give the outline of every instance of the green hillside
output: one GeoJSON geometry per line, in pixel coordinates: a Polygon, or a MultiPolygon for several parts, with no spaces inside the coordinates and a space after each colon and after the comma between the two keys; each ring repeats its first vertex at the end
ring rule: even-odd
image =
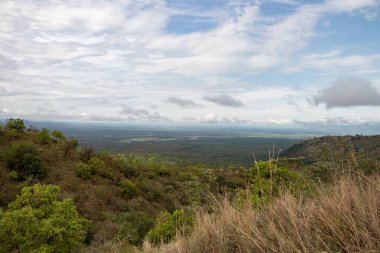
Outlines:
{"type": "Polygon", "coordinates": [[[194,210],[198,207],[206,205],[207,196],[211,193],[215,194],[227,191],[232,192],[236,189],[246,186],[246,170],[232,170],[204,167],[180,167],[175,163],[163,161],[157,157],[153,156],[121,155],[111,155],[106,152],[95,153],[91,148],[79,148],[75,139],[67,138],[56,131],[28,129],[17,129],[7,126],[2,126],[0,132],[0,208],[4,208],[15,199],[23,187],[33,185],[37,183],[58,185],[61,190],[61,197],[73,199],[79,214],[90,221],[86,242],[93,247],[98,247],[105,242],[120,239],[125,240],[133,245],[140,245],[146,234],[152,227],[156,217],[162,211],[172,212],[178,209],[194,210]],[[41,174],[35,174],[23,175],[10,168],[7,156],[11,149],[21,145],[31,147],[35,150],[35,156],[40,157],[45,173],[41,174]],[[135,227],[138,231],[122,232],[125,226],[135,227]]]}
{"type": "MultiPolygon", "coordinates": [[[[230,215],[240,215],[240,211],[248,206],[250,211],[264,210],[283,197],[285,191],[298,199],[315,198],[322,186],[327,189],[337,180],[343,177],[361,175],[374,175],[379,173],[379,136],[368,137],[356,136],[335,137],[331,136],[313,139],[294,146],[284,152],[280,159],[273,157],[268,161],[258,161],[250,167],[241,169],[206,166],[185,165],[164,160],[158,156],[126,155],[97,152],[90,148],[81,148],[75,139],[66,137],[62,132],[56,130],[25,128],[23,120],[11,118],[6,125],[0,127],[0,252],[166,252],[165,245],[181,238],[195,238],[194,231],[200,231],[202,225],[199,221],[215,214],[221,215],[220,219],[227,219],[226,214],[218,214],[223,208],[221,196],[236,213],[230,215]]],[[[237,252],[230,248],[214,252],[237,252]]],[[[213,248],[202,246],[204,250],[209,251],[213,248]]],[[[185,240],[186,248],[192,243],[185,240]]],[[[216,227],[211,231],[219,231],[216,227]]],[[[377,233],[373,237],[380,238],[377,233]]]]}

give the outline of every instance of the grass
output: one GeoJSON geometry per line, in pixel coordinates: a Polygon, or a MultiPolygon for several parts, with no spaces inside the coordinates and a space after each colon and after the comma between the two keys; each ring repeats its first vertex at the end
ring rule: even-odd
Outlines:
{"type": "Polygon", "coordinates": [[[193,233],[186,238],[180,237],[170,244],[161,246],[161,248],[153,248],[146,243],[143,251],[144,253],[159,252],[175,253],[210,252],[220,253],[235,252],[380,252],[380,176],[374,176],[370,178],[362,176],[357,178],[343,177],[331,186],[320,187],[315,197],[307,199],[301,197],[297,198],[287,192],[263,209],[254,209],[248,205],[240,209],[235,208],[231,202],[226,198],[216,202],[216,211],[212,214],[199,212],[197,216],[197,221],[193,233]]]}

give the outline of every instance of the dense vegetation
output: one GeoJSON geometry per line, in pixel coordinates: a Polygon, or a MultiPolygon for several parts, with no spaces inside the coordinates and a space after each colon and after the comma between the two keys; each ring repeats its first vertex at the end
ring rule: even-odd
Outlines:
{"type": "Polygon", "coordinates": [[[63,132],[55,130],[27,128],[21,119],[10,119],[0,130],[0,252],[16,251],[21,252],[132,252],[136,251],[189,252],[234,252],[238,249],[243,252],[290,251],[314,252],[319,251],[347,252],[364,249],[377,250],[379,245],[373,242],[380,236],[373,223],[379,217],[380,203],[373,195],[377,194],[373,184],[377,180],[380,169],[378,157],[373,153],[365,155],[378,147],[374,140],[371,144],[363,140],[374,137],[361,137],[360,146],[345,138],[344,146],[338,137],[325,137],[338,140],[339,146],[326,144],[316,144],[304,143],[285,151],[287,158],[269,157],[269,161],[257,161],[250,167],[225,168],[221,166],[188,165],[165,160],[158,156],[145,156],[133,154],[111,154],[107,152],[96,152],[90,147],[78,148],[78,141],[65,136],[63,132]],[[366,208],[370,211],[365,217],[353,216],[341,221],[343,225],[352,219],[360,219],[365,223],[365,227],[352,221],[354,233],[344,230],[331,231],[334,221],[317,219],[322,214],[311,212],[318,200],[325,204],[320,212],[330,215],[329,210],[340,210],[343,218],[346,211],[360,214],[366,208]],[[304,232],[307,226],[316,226],[316,233],[323,232],[317,244],[309,243],[306,238],[287,235],[280,228],[291,229],[311,238],[317,234],[304,232]],[[334,201],[343,185],[354,195],[348,195],[344,202],[329,206],[329,201],[334,201]],[[361,248],[356,244],[346,243],[357,236],[365,245],[361,248]],[[280,222],[292,222],[292,228],[288,228],[280,222]],[[250,221],[248,226],[242,225],[246,217],[250,221]],[[370,233],[364,238],[359,237],[359,233],[370,233]],[[356,201],[354,206],[347,206],[349,201],[356,201]],[[298,224],[300,215],[306,223],[298,224]],[[372,202],[363,205],[370,197],[372,202]],[[263,232],[266,227],[275,229],[263,232]],[[373,177],[373,180],[358,180],[373,177]],[[290,206],[283,205],[286,201],[290,206]],[[223,196],[222,202],[218,196],[223,196]]]}

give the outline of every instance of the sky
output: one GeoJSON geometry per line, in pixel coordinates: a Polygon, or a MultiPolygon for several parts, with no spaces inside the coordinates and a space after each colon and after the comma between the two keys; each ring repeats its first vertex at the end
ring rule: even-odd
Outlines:
{"type": "Polygon", "coordinates": [[[129,122],[170,122],[232,124],[303,125],[363,125],[380,124],[380,0],[328,0],[322,1],[274,0],[238,1],[210,0],[43,0],[0,0],[0,118],[20,117],[28,119],[106,121],[129,122]]]}

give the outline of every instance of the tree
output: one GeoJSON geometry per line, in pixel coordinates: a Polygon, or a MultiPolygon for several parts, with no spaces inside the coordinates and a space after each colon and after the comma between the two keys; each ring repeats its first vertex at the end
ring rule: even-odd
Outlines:
{"type": "Polygon", "coordinates": [[[42,143],[43,144],[47,144],[51,142],[52,138],[50,137],[50,133],[48,129],[44,128],[43,127],[37,137],[38,138],[38,142],[42,143]]]}
{"type": "Polygon", "coordinates": [[[75,252],[85,239],[88,222],[77,213],[74,203],[72,199],[65,199],[61,201],[58,198],[60,190],[59,186],[37,184],[30,187],[24,187],[21,191],[21,195],[17,196],[15,201],[8,205],[8,209],[4,211],[0,209],[0,252],[55,252],[59,253],[70,252],[75,252]]]}
{"type": "Polygon", "coordinates": [[[25,129],[25,125],[23,119],[17,119],[9,118],[11,119],[7,119],[7,121],[6,126],[11,130],[15,129],[17,132],[21,132],[25,129]]]}
{"type": "Polygon", "coordinates": [[[194,214],[186,212],[183,209],[175,211],[171,214],[166,211],[160,213],[158,218],[156,220],[156,225],[148,232],[147,236],[147,240],[153,245],[158,245],[161,243],[167,243],[173,239],[177,234],[177,233],[183,236],[188,235],[192,230],[194,222],[194,214]]]}
{"type": "Polygon", "coordinates": [[[11,146],[5,151],[5,160],[8,166],[11,171],[15,171],[20,179],[24,179],[31,176],[32,177],[41,178],[46,176],[46,168],[39,154],[37,147],[33,143],[25,141],[15,143],[11,146]]]}
{"type": "Polygon", "coordinates": [[[62,131],[57,130],[53,130],[51,133],[52,137],[57,141],[62,141],[66,139],[66,138],[62,131]]]}

